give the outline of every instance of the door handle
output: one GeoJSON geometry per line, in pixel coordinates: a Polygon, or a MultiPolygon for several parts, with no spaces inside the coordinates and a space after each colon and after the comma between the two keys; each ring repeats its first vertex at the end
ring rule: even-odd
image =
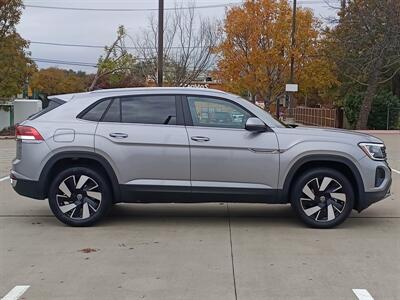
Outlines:
{"type": "Polygon", "coordinates": [[[201,136],[193,136],[190,138],[194,141],[201,142],[205,142],[210,141],[210,138],[201,136]]]}
{"type": "Polygon", "coordinates": [[[121,138],[127,138],[128,136],[128,134],[122,133],[110,133],[109,136],[111,137],[120,139],[121,138]]]}

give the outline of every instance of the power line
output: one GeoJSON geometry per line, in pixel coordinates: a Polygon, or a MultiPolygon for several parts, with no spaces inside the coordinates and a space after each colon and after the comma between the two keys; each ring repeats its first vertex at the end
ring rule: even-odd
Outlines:
{"type": "Polygon", "coordinates": [[[32,57],[31,59],[36,62],[48,63],[55,64],[61,64],[68,65],[81,66],[92,67],[96,68],[98,64],[94,63],[80,62],[73,61],[69,61],[52,59],[40,58],[36,58],[32,57]]]}
{"type": "MultiPolygon", "coordinates": [[[[36,62],[46,63],[55,64],[73,65],[78,66],[82,66],[98,68],[98,63],[90,62],[88,62],[72,61],[55,59],[41,58],[31,57],[30,59],[36,62]]],[[[145,59],[140,57],[136,57],[134,58],[140,61],[145,59]]]]}
{"type": "MultiPolygon", "coordinates": [[[[106,47],[104,46],[97,45],[79,44],[59,43],[53,42],[35,41],[28,41],[32,44],[45,45],[55,46],[74,47],[93,48],[99,49],[103,49],[106,47]]],[[[155,49],[155,47],[137,47],[127,46],[124,48],[129,49],[135,50],[146,49],[155,49]]],[[[192,46],[190,47],[184,47],[187,48],[194,48],[192,49],[198,48],[203,49],[201,48],[206,48],[208,47],[200,46],[192,46]]],[[[175,49],[179,49],[183,47],[179,46],[173,46],[169,48],[175,49]]]]}
{"type": "MultiPolygon", "coordinates": [[[[45,45],[58,46],[75,47],[95,48],[99,48],[103,49],[106,47],[104,46],[96,45],[78,44],[77,44],[57,43],[53,42],[33,41],[29,41],[29,43],[34,44],[45,45]]],[[[133,47],[125,47],[128,48],[135,48],[133,47]]]]}
{"type": "MultiPolygon", "coordinates": [[[[35,8],[48,9],[63,10],[86,11],[100,11],[123,12],[133,12],[154,11],[158,11],[158,8],[93,8],[67,7],[53,6],[35,5],[25,4],[24,7],[35,8]]],[[[203,9],[212,8],[225,7],[235,5],[242,4],[242,2],[234,2],[230,3],[222,4],[208,5],[188,7],[172,7],[164,8],[164,10],[172,10],[195,9],[203,9]]]]}
{"type": "MultiPolygon", "coordinates": [[[[158,11],[158,8],[100,8],[78,7],[69,7],[53,6],[37,5],[25,4],[25,7],[31,8],[46,9],[60,10],[83,11],[89,11],[112,12],[137,12],[154,11],[158,11]]],[[[242,0],[239,2],[232,2],[224,4],[204,5],[200,6],[186,7],[172,7],[164,8],[164,10],[169,11],[191,9],[203,9],[225,7],[243,4],[242,0]]],[[[298,2],[300,4],[326,4],[326,0],[306,0],[298,2]]]]}

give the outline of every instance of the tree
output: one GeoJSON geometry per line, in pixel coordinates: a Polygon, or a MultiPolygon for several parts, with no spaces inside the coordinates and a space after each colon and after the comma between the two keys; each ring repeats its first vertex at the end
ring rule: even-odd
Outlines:
{"type": "Polygon", "coordinates": [[[31,82],[30,81],[31,88],[40,93],[46,95],[44,96],[50,95],[67,93],[82,92],[86,90],[87,84],[87,75],[81,71],[77,73],[71,70],[67,70],[55,68],[46,68],[48,69],[43,69],[33,74],[31,82]]]}
{"type": "Polygon", "coordinates": [[[342,88],[351,92],[351,86],[358,85],[357,90],[361,85],[365,90],[361,103],[356,125],[356,129],[367,129],[368,117],[371,111],[372,103],[375,96],[378,92],[379,86],[392,80],[400,71],[400,2],[397,0],[354,0],[349,2],[345,8],[341,11],[338,25],[329,33],[330,47],[330,54],[331,58],[336,64],[342,79],[342,88]]]}
{"type": "Polygon", "coordinates": [[[296,43],[295,47],[291,47],[291,23],[292,9],[287,0],[246,0],[242,6],[230,8],[227,12],[223,27],[225,38],[217,49],[221,56],[219,61],[217,74],[227,89],[237,93],[250,92],[253,102],[257,96],[265,99],[266,107],[284,93],[285,85],[289,80],[290,58],[293,54],[295,62],[295,82],[299,84],[300,92],[306,94],[315,89],[321,89],[333,85],[336,81],[334,74],[330,68],[329,63],[321,56],[320,49],[321,34],[320,23],[309,9],[298,8],[297,12],[296,43]]]}
{"type": "MultiPolygon", "coordinates": [[[[400,98],[394,95],[388,86],[379,89],[373,99],[372,105],[372,109],[368,117],[368,128],[371,129],[393,129],[399,128],[400,104],[400,98]]],[[[357,123],[363,100],[365,96],[366,90],[359,89],[358,91],[354,90],[351,91],[344,96],[344,108],[346,117],[352,129],[355,128],[357,123]]]]}
{"type": "Polygon", "coordinates": [[[137,68],[135,68],[136,60],[132,54],[128,53],[125,43],[126,36],[126,31],[124,27],[120,26],[117,32],[117,37],[111,46],[105,46],[105,54],[101,56],[98,61],[97,72],[93,79],[89,89],[90,91],[96,88],[100,80],[102,81],[102,86],[105,87],[111,86],[126,87],[122,82],[126,82],[127,77],[133,78],[137,72],[137,68]]]}
{"type": "Polygon", "coordinates": [[[15,25],[19,22],[23,7],[22,0],[0,0],[0,97],[9,98],[21,93],[23,87],[34,70],[36,65],[29,59],[29,53],[25,52],[29,44],[16,31],[15,25]]]}
{"type": "MultiPolygon", "coordinates": [[[[217,46],[219,39],[219,35],[217,23],[209,19],[205,19],[201,17],[196,18],[194,5],[193,3],[187,8],[177,6],[175,10],[171,13],[167,14],[164,29],[164,80],[168,85],[179,86],[186,86],[203,74],[213,65],[214,59],[213,50],[217,46]]],[[[138,49],[137,54],[144,62],[141,66],[143,76],[148,77],[157,82],[157,57],[158,47],[157,43],[158,37],[157,22],[153,15],[149,20],[149,29],[144,29],[141,34],[132,39],[135,45],[138,49]]]]}

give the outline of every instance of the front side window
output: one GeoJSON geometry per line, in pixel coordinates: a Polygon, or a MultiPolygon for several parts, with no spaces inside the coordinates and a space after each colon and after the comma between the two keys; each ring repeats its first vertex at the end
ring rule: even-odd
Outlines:
{"type": "Polygon", "coordinates": [[[233,128],[244,129],[247,119],[251,117],[250,113],[243,109],[239,106],[231,102],[219,99],[199,96],[189,96],[187,97],[194,126],[214,127],[233,128]]]}
{"type": "Polygon", "coordinates": [[[132,123],[155,124],[176,125],[176,113],[175,96],[166,95],[154,96],[135,96],[120,99],[121,103],[122,121],[124,123],[132,123]]]}

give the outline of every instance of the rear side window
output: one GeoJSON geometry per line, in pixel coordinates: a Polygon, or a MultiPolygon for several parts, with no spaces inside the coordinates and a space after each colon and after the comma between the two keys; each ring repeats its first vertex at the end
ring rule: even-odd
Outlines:
{"type": "Polygon", "coordinates": [[[92,121],[99,121],[108,107],[111,101],[111,99],[107,99],[107,100],[102,101],[97,104],[88,111],[81,116],[79,117],[82,119],[92,121]]]}
{"type": "Polygon", "coordinates": [[[27,119],[32,120],[33,120],[45,114],[59,106],[65,103],[65,101],[58,99],[49,99],[49,103],[47,107],[36,113],[32,115],[27,119]]]}
{"type": "Polygon", "coordinates": [[[136,96],[119,99],[121,102],[122,122],[125,123],[159,124],[172,125],[176,125],[176,113],[175,96],[166,95],[152,96],[136,96]]]}
{"type": "Polygon", "coordinates": [[[121,121],[120,104],[120,100],[117,98],[116,100],[115,98],[105,114],[102,120],[102,121],[107,122],[119,122],[121,121]]]}

